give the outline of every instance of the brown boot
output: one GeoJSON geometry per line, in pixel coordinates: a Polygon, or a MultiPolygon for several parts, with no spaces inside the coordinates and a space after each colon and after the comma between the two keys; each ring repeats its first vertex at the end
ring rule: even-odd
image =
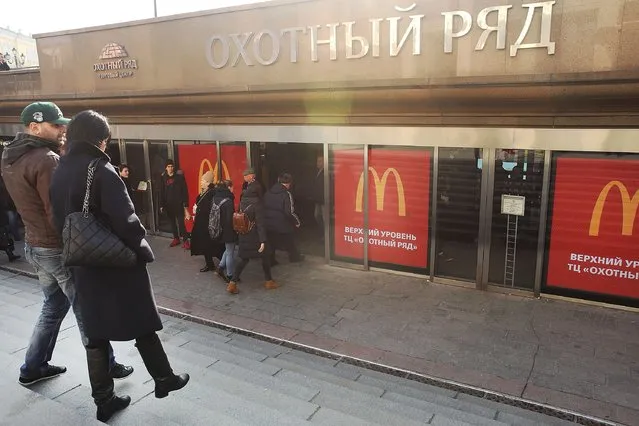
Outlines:
{"type": "Polygon", "coordinates": [[[226,291],[232,294],[238,294],[239,292],[239,291],[235,282],[234,281],[230,281],[228,285],[226,291]]]}
{"type": "Polygon", "coordinates": [[[277,289],[279,286],[276,282],[272,280],[267,280],[269,281],[266,281],[265,285],[264,285],[267,290],[277,289]]]}

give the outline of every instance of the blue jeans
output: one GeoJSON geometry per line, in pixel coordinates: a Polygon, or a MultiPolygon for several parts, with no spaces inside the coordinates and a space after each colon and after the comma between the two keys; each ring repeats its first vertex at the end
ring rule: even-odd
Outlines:
{"type": "MultiPolygon", "coordinates": [[[[70,308],[73,307],[83,346],[89,342],[85,335],[79,308],[75,302],[75,288],[69,270],[62,264],[62,249],[57,249],[33,247],[25,244],[25,258],[34,268],[38,276],[44,297],[42,309],[33,331],[25,357],[25,361],[20,370],[22,377],[29,377],[38,376],[48,364],[52,357],[61,324],[70,308]]],[[[115,363],[112,347],[109,345],[110,364],[111,368],[115,363]]]]}
{"type": "Polygon", "coordinates": [[[235,241],[230,243],[225,243],[225,250],[223,254],[219,264],[219,268],[225,271],[227,276],[232,276],[234,269],[233,270],[234,262],[234,253],[236,245],[235,241]]]}

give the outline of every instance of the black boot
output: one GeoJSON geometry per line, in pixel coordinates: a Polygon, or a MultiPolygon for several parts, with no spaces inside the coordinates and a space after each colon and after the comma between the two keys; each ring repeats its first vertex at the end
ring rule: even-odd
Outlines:
{"type": "Polygon", "coordinates": [[[10,262],[12,262],[22,257],[19,255],[15,255],[11,249],[6,249],[5,251],[7,255],[10,262]]]}
{"type": "Polygon", "coordinates": [[[102,422],[106,422],[117,412],[124,409],[130,404],[131,400],[129,396],[125,396],[119,397],[114,394],[114,387],[113,380],[109,373],[109,358],[107,349],[101,347],[91,348],[87,347],[87,360],[90,380],[92,391],[92,396],[97,406],[97,419],[102,422]]]}
{"type": "Polygon", "coordinates": [[[160,340],[156,333],[137,340],[136,346],[149,373],[153,378],[155,382],[155,394],[156,398],[163,398],[167,396],[169,392],[181,389],[187,384],[190,378],[188,374],[184,374],[176,375],[174,374],[160,340]]]}

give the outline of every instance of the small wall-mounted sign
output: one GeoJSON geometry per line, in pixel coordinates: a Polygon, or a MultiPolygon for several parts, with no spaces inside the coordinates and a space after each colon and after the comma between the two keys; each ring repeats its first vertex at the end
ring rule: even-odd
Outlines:
{"type": "Polygon", "coordinates": [[[501,199],[501,214],[520,216],[524,216],[525,212],[525,196],[519,196],[502,194],[501,199]]]}
{"type": "Polygon", "coordinates": [[[98,77],[102,79],[125,78],[134,76],[134,73],[138,68],[137,60],[129,58],[129,56],[124,46],[114,43],[108,43],[103,48],[99,57],[100,62],[95,63],[93,66],[95,72],[98,73],[98,77]]]}

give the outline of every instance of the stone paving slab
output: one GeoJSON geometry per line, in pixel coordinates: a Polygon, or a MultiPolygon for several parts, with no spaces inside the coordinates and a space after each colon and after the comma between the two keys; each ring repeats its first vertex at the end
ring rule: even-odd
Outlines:
{"type": "MultiPolygon", "coordinates": [[[[362,272],[324,265],[323,259],[311,258],[300,264],[288,264],[284,258],[272,273],[282,287],[274,291],[265,291],[260,264],[250,263],[239,286],[241,293],[235,296],[226,293],[224,283],[212,273],[199,273],[204,259],[192,256],[180,248],[169,248],[167,238],[150,237],[157,261],[149,266],[158,305],[235,327],[366,360],[533,400],[630,425],[639,424],[639,313],[560,300],[532,298],[429,283],[425,279],[378,272],[362,272]]],[[[0,257],[0,266],[33,271],[22,259],[10,264],[0,257]]],[[[32,297],[15,292],[16,300],[28,303],[32,297]]],[[[37,293],[37,286],[29,291],[37,293]]]]}

